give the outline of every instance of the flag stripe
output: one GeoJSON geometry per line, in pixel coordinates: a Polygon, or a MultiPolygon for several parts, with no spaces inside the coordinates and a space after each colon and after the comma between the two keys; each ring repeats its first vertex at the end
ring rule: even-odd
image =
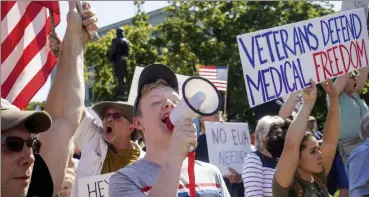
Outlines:
{"type": "Polygon", "coordinates": [[[206,72],[205,73],[207,72],[212,73],[216,72],[216,68],[212,69],[201,69],[198,71],[202,72],[206,72]]]}
{"type": "Polygon", "coordinates": [[[204,66],[200,66],[200,69],[216,69],[216,66],[212,66],[212,65],[207,66],[203,65],[204,66]]]}
{"type": "MultiPolygon", "coordinates": [[[[16,66],[16,65],[21,59],[25,49],[25,46],[29,46],[32,41],[33,43],[36,36],[37,35],[43,36],[39,34],[45,33],[46,32],[41,30],[45,29],[43,25],[33,25],[31,24],[27,26],[27,27],[24,31],[24,35],[18,44],[13,50],[11,54],[9,56],[3,63],[2,68],[1,66],[2,72],[1,84],[5,83],[4,82],[9,76],[12,71],[16,66]]],[[[46,16],[44,12],[40,12],[33,22],[35,22],[43,24],[45,23],[46,16]]],[[[41,44],[40,47],[42,46],[41,44]]]]}
{"type": "Polygon", "coordinates": [[[5,60],[7,58],[23,36],[24,32],[24,30],[32,21],[39,13],[42,9],[42,7],[40,6],[33,6],[36,5],[40,5],[32,3],[27,7],[26,12],[22,17],[22,18],[7,37],[1,45],[2,49],[1,56],[1,62],[2,64],[5,60]]]}
{"type": "Polygon", "coordinates": [[[44,84],[47,80],[48,77],[52,71],[56,63],[55,57],[54,59],[51,51],[49,51],[47,61],[45,64],[33,78],[24,88],[20,93],[14,100],[13,104],[17,106],[26,106],[33,97],[37,92],[44,84]]]}
{"type": "Polygon", "coordinates": [[[16,81],[19,76],[24,77],[21,74],[23,70],[27,65],[34,57],[38,52],[40,47],[40,46],[44,46],[46,44],[47,38],[45,37],[46,33],[45,26],[41,31],[31,43],[25,48],[21,57],[12,71],[9,76],[4,82],[2,85],[6,86],[5,87],[1,92],[2,97],[5,98],[7,97],[10,90],[16,81]]]}
{"type": "Polygon", "coordinates": [[[215,76],[201,76],[209,80],[216,80],[218,78],[215,76]]]}
{"type": "Polygon", "coordinates": [[[3,1],[1,5],[1,20],[3,20],[8,13],[17,2],[15,1],[3,1]]]}
{"type": "Polygon", "coordinates": [[[2,31],[1,56],[1,96],[5,98],[21,109],[25,108],[29,102],[46,81],[56,63],[56,60],[49,48],[47,43],[48,35],[51,30],[49,9],[53,14],[56,27],[60,22],[60,16],[59,3],[51,1],[39,2],[35,1],[27,2],[14,1],[12,5],[9,3],[1,2],[1,6],[5,5],[6,9],[2,7],[2,16],[1,25],[2,31]]]}
{"type": "Polygon", "coordinates": [[[226,74],[227,70],[227,67],[223,66],[200,66],[199,73],[200,76],[205,78],[212,82],[217,89],[221,91],[226,91],[227,87],[227,78],[226,74]]]}
{"type": "Polygon", "coordinates": [[[11,34],[10,33],[18,23],[20,21],[26,10],[26,9],[31,2],[32,1],[19,1],[18,3],[14,5],[8,14],[10,17],[11,15],[12,20],[7,20],[6,23],[1,23],[1,30],[2,34],[1,39],[1,43],[3,43],[7,35],[11,34]]]}
{"type": "Polygon", "coordinates": [[[36,50],[37,54],[35,55],[32,54],[32,58],[33,57],[31,61],[27,63],[27,65],[24,69],[24,70],[16,72],[17,76],[11,79],[14,80],[13,84],[10,86],[11,88],[8,93],[9,94],[3,97],[5,97],[10,101],[8,102],[13,102],[13,101],[18,94],[20,94],[20,93],[27,84],[37,73],[47,61],[47,53],[48,51],[46,47],[43,47],[40,51],[36,50]]]}

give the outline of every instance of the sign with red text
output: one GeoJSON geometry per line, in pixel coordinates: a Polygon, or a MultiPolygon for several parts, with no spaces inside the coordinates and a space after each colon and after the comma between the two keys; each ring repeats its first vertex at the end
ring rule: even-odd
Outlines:
{"type": "Polygon", "coordinates": [[[368,34],[365,15],[364,8],[360,8],[309,20],[237,36],[239,50],[248,97],[249,105],[252,107],[305,88],[310,86],[309,80],[310,78],[318,84],[328,79],[333,78],[363,67],[367,67],[369,63],[368,50],[368,34]]]}
{"type": "Polygon", "coordinates": [[[209,160],[210,163],[218,167],[223,176],[230,174],[229,167],[234,169],[240,174],[242,174],[242,167],[244,159],[249,152],[251,152],[251,142],[248,125],[247,123],[233,123],[211,122],[205,122],[206,137],[208,150],[209,160]]]}
{"type": "Polygon", "coordinates": [[[106,174],[99,175],[83,178],[79,178],[78,181],[78,197],[100,197],[104,196],[108,197],[109,195],[109,181],[110,177],[115,173],[110,173],[106,174]]]}

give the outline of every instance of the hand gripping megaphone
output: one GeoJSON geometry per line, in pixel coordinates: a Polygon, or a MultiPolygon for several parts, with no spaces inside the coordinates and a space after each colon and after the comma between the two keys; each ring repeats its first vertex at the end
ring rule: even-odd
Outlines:
{"type": "MultiPolygon", "coordinates": [[[[202,77],[195,76],[189,78],[183,83],[182,90],[182,99],[178,105],[172,110],[169,116],[165,119],[165,123],[167,127],[170,131],[173,131],[174,127],[184,119],[193,119],[197,115],[206,116],[210,116],[215,114],[220,110],[221,102],[221,98],[219,93],[213,83],[206,79],[202,77]]],[[[194,147],[190,145],[188,156],[188,169],[189,185],[190,197],[196,197],[195,174],[194,170],[195,162],[195,156],[194,147]]]]}
{"type": "MultiPolygon", "coordinates": [[[[193,119],[196,115],[209,116],[213,115],[220,110],[221,102],[221,98],[219,93],[213,83],[206,79],[202,77],[195,76],[189,78],[183,83],[182,90],[182,99],[178,105],[173,109],[168,117],[164,121],[167,127],[171,131],[173,131],[174,127],[184,119],[193,119]]],[[[196,197],[195,182],[195,174],[194,170],[195,162],[195,156],[194,147],[190,145],[188,156],[188,167],[189,185],[190,197],[196,197]]]]}
{"type": "MultiPolygon", "coordinates": [[[[166,126],[169,130],[173,131],[174,127],[184,119],[193,119],[197,115],[205,116],[209,116],[213,115],[219,111],[221,106],[221,97],[216,87],[208,80],[202,77],[194,76],[195,77],[190,77],[183,83],[182,90],[182,94],[183,98],[179,103],[172,111],[169,116],[165,121],[166,126]]],[[[188,152],[192,152],[195,147],[191,146],[188,152]]]]}

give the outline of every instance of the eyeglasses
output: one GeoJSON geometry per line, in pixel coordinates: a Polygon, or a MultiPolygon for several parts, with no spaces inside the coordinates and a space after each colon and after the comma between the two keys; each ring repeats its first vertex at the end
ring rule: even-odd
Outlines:
{"type": "Polygon", "coordinates": [[[105,114],[104,119],[107,119],[111,117],[115,120],[118,120],[122,118],[123,117],[128,120],[129,119],[125,116],[124,115],[123,113],[116,112],[114,113],[109,113],[105,114]]]}
{"type": "Polygon", "coordinates": [[[32,150],[33,154],[38,154],[40,150],[41,146],[41,142],[37,139],[36,138],[25,140],[23,138],[14,136],[9,136],[7,137],[1,137],[2,146],[5,146],[8,151],[15,152],[20,152],[23,150],[24,144],[29,148],[32,150]],[[4,144],[2,143],[5,142],[4,144]]]}

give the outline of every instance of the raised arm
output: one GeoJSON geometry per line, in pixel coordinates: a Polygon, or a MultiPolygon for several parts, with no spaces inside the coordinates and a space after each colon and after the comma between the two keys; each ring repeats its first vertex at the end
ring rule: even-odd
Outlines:
{"type": "MultiPolygon", "coordinates": [[[[60,54],[57,72],[49,93],[45,106],[45,110],[50,114],[53,120],[51,131],[40,134],[40,139],[42,144],[41,155],[47,164],[53,180],[54,188],[54,197],[60,189],[65,175],[65,171],[70,154],[73,149],[73,135],[81,119],[84,107],[84,96],[83,55],[83,45],[81,39],[85,34],[82,24],[81,15],[76,11],[76,1],[69,1],[69,12],[67,18],[68,23],[66,33],[63,41],[61,45],[60,54]]],[[[86,24],[91,24],[90,28],[98,28],[94,22],[95,19],[92,12],[86,10],[84,18],[90,18],[83,21],[86,24]]]]}
{"type": "Polygon", "coordinates": [[[336,78],[335,82],[334,83],[335,88],[339,95],[341,94],[344,89],[346,85],[348,80],[349,80],[350,74],[348,73],[343,75],[342,75],[336,78]]]}
{"type": "Polygon", "coordinates": [[[299,150],[301,142],[306,130],[309,116],[311,112],[316,100],[317,90],[315,83],[311,80],[312,87],[304,90],[303,94],[304,100],[303,104],[296,117],[292,122],[288,129],[286,136],[282,153],[275,173],[275,177],[280,186],[284,188],[288,188],[292,182],[299,160],[299,150]]]}
{"type": "Polygon", "coordinates": [[[152,188],[147,197],[171,197],[176,196],[177,192],[183,160],[187,157],[189,148],[191,144],[196,148],[197,144],[196,129],[191,120],[184,120],[174,127],[171,145],[168,155],[159,173],[156,183],[152,185],[152,188]]]}
{"type": "Polygon", "coordinates": [[[295,109],[298,100],[298,96],[299,92],[293,92],[295,93],[291,93],[287,99],[283,104],[279,111],[279,116],[285,119],[292,115],[292,113],[295,109]]]}
{"type": "Polygon", "coordinates": [[[359,73],[357,85],[356,88],[357,86],[357,93],[360,95],[362,91],[365,86],[365,84],[368,79],[368,77],[369,67],[364,67],[359,70],[359,73]]]}
{"type": "Polygon", "coordinates": [[[339,102],[339,94],[331,80],[327,80],[329,81],[322,83],[323,88],[327,93],[329,97],[329,102],[327,118],[325,124],[323,132],[323,139],[321,147],[322,156],[323,160],[323,164],[326,175],[328,175],[332,165],[332,163],[336,153],[336,149],[340,132],[340,125],[339,102]]]}

